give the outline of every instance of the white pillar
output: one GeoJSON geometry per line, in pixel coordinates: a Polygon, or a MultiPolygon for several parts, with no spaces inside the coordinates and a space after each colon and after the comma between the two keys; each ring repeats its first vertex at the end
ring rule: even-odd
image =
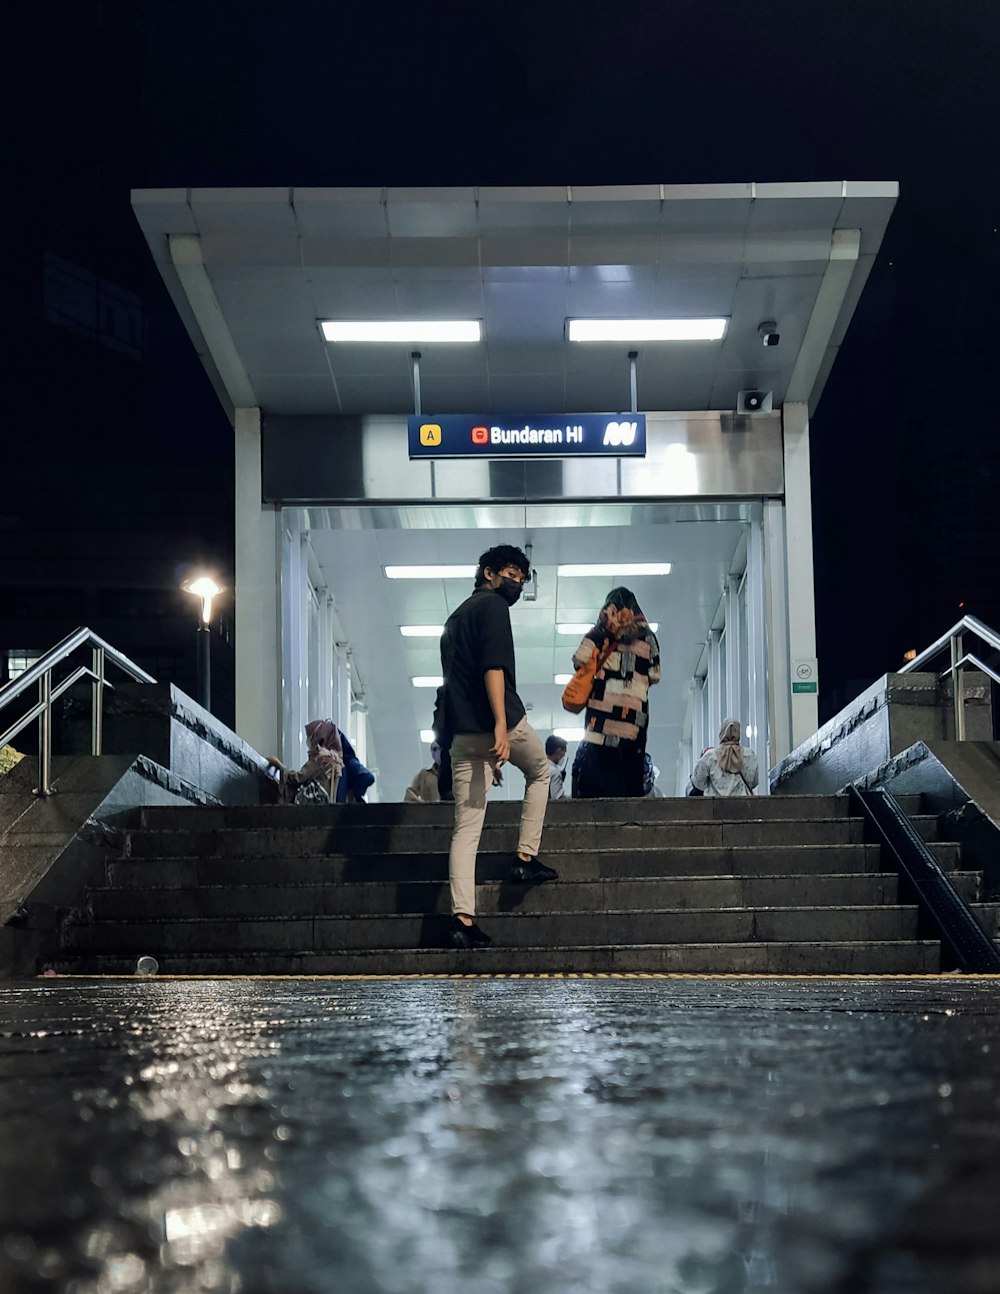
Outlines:
{"type": "Polygon", "coordinates": [[[309,617],[308,536],[293,522],[294,510],[287,512],[282,532],[281,592],[281,652],[282,758],[286,765],[297,767],[304,761],[305,749],[304,724],[316,716],[309,713],[308,673],[309,669],[309,617]]]}
{"type": "Polygon", "coordinates": [[[236,730],[242,738],[263,755],[279,752],[280,679],[278,657],[279,596],[277,572],[277,509],[262,502],[260,411],[256,408],[237,408],[235,412],[235,612],[236,730]]]}
{"type": "MultiPolygon", "coordinates": [[[[747,648],[748,704],[745,722],[751,729],[747,743],[756,753],[760,763],[766,771],[773,765],[769,689],[767,634],[767,586],[763,518],[755,510],[747,536],[747,559],[745,593],[745,604],[747,620],[747,648]]],[[[767,793],[765,785],[760,785],[758,794],[767,793]]]]}
{"type": "Polygon", "coordinates": [[[786,574],[791,722],[791,748],[795,747],[815,732],[818,726],[818,673],[816,655],[815,609],[808,406],[804,403],[785,403],[783,410],[784,454],[786,574]]]}
{"type": "Polygon", "coordinates": [[[788,628],[787,561],[784,505],[778,500],[769,500],[764,504],[763,525],[763,547],[765,592],[764,605],[767,654],[767,702],[769,746],[768,757],[769,767],[773,767],[793,749],[791,721],[790,666],[788,628]]]}
{"type": "Polygon", "coordinates": [[[725,703],[725,680],[721,657],[721,631],[714,629],[709,630],[707,686],[708,690],[708,725],[709,732],[705,743],[714,743],[723,719],[727,717],[722,713],[725,703]]]}
{"type": "Polygon", "coordinates": [[[319,604],[317,612],[317,625],[318,639],[317,695],[318,701],[314,711],[325,718],[332,718],[336,723],[334,670],[335,636],[333,626],[333,597],[326,588],[319,590],[319,604]]]}
{"type": "Polygon", "coordinates": [[[741,684],[747,664],[741,658],[741,636],[739,590],[739,578],[729,575],[725,588],[726,688],[726,716],[737,716],[744,727],[749,721],[741,711],[741,684]]]}

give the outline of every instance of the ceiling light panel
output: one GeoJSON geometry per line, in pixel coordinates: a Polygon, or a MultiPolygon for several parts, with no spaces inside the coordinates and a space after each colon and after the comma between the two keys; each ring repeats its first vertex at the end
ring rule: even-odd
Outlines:
{"type": "Polygon", "coordinates": [[[412,686],[416,688],[436,688],[443,685],[443,676],[414,676],[410,678],[412,686]]]}
{"type": "Polygon", "coordinates": [[[567,336],[571,342],[645,342],[716,341],[724,339],[729,319],[722,317],[708,318],[664,319],[567,319],[567,336]]]}
{"type": "Polygon", "coordinates": [[[480,320],[430,320],[414,321],[397,320],[393,321],[319,321],[324,340],[335,343],[451,343],[479,343],[482,339],[482,326],[480,320]]]}
{"type": "Polygon", "coordinates": [[[416,637],[439,638],[443,632],[443,625],[404,625],[399,627],[400,634],[405,637],[416,637]]]}
{"type": "Polygon", "coordinates": [[[600,563],[596,564],[570,564],[557,566],[557,576],[569,578],[595,576],[660,576],[669,574],[671,570],[671,563],[600,563]]]}
{"type": "Polygon", "coordinates": [[[467,579],[474,578],[478,567],[474,565],[386,565],[383,569],[387,579],[467,579]]]}

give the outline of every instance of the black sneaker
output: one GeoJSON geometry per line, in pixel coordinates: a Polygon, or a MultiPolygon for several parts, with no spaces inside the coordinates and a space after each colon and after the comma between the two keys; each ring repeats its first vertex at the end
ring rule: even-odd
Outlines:
{"type": "Polygon", "coordinates": [[[537,857],[525,862],[515,855],[509,877],[510,882],[531,883],[541,883],[553,880],[558,878],[558,873],[555,869],[543,865],[537,857]]]}
{"type": "Polygon", "coordinates": [[[449,943],[451,947],[458,949],[472,949],[489,947],[492,943],[492,938],[484,932],[474,923],[467,926],[453,915],[449,929],[449,943]]]}

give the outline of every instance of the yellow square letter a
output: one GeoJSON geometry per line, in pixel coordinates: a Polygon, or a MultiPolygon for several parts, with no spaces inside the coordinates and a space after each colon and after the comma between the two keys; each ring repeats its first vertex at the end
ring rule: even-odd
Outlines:
{"type": "Polygon", "coordinates": [[[440,424],[421,424],[419,431],[419,441],[422,446],[433,447],[441,445],[442,441],[442,430],[440,424]]]}

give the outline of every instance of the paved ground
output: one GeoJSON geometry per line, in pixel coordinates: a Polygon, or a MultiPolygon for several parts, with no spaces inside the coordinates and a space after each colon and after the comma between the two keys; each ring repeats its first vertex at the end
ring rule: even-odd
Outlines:
{"type": "Polygon", "coordinates": [[[784,1294],[996,1294],[1000,1287],[1000,982],[948,977],[934,981],[564,980],[38,982],[0,987],[0,1290],[135,1294],[141,1291],[313,1294],[594,1291],[635,1294],[728,1294],[765,1288],[784,1294]]]}

